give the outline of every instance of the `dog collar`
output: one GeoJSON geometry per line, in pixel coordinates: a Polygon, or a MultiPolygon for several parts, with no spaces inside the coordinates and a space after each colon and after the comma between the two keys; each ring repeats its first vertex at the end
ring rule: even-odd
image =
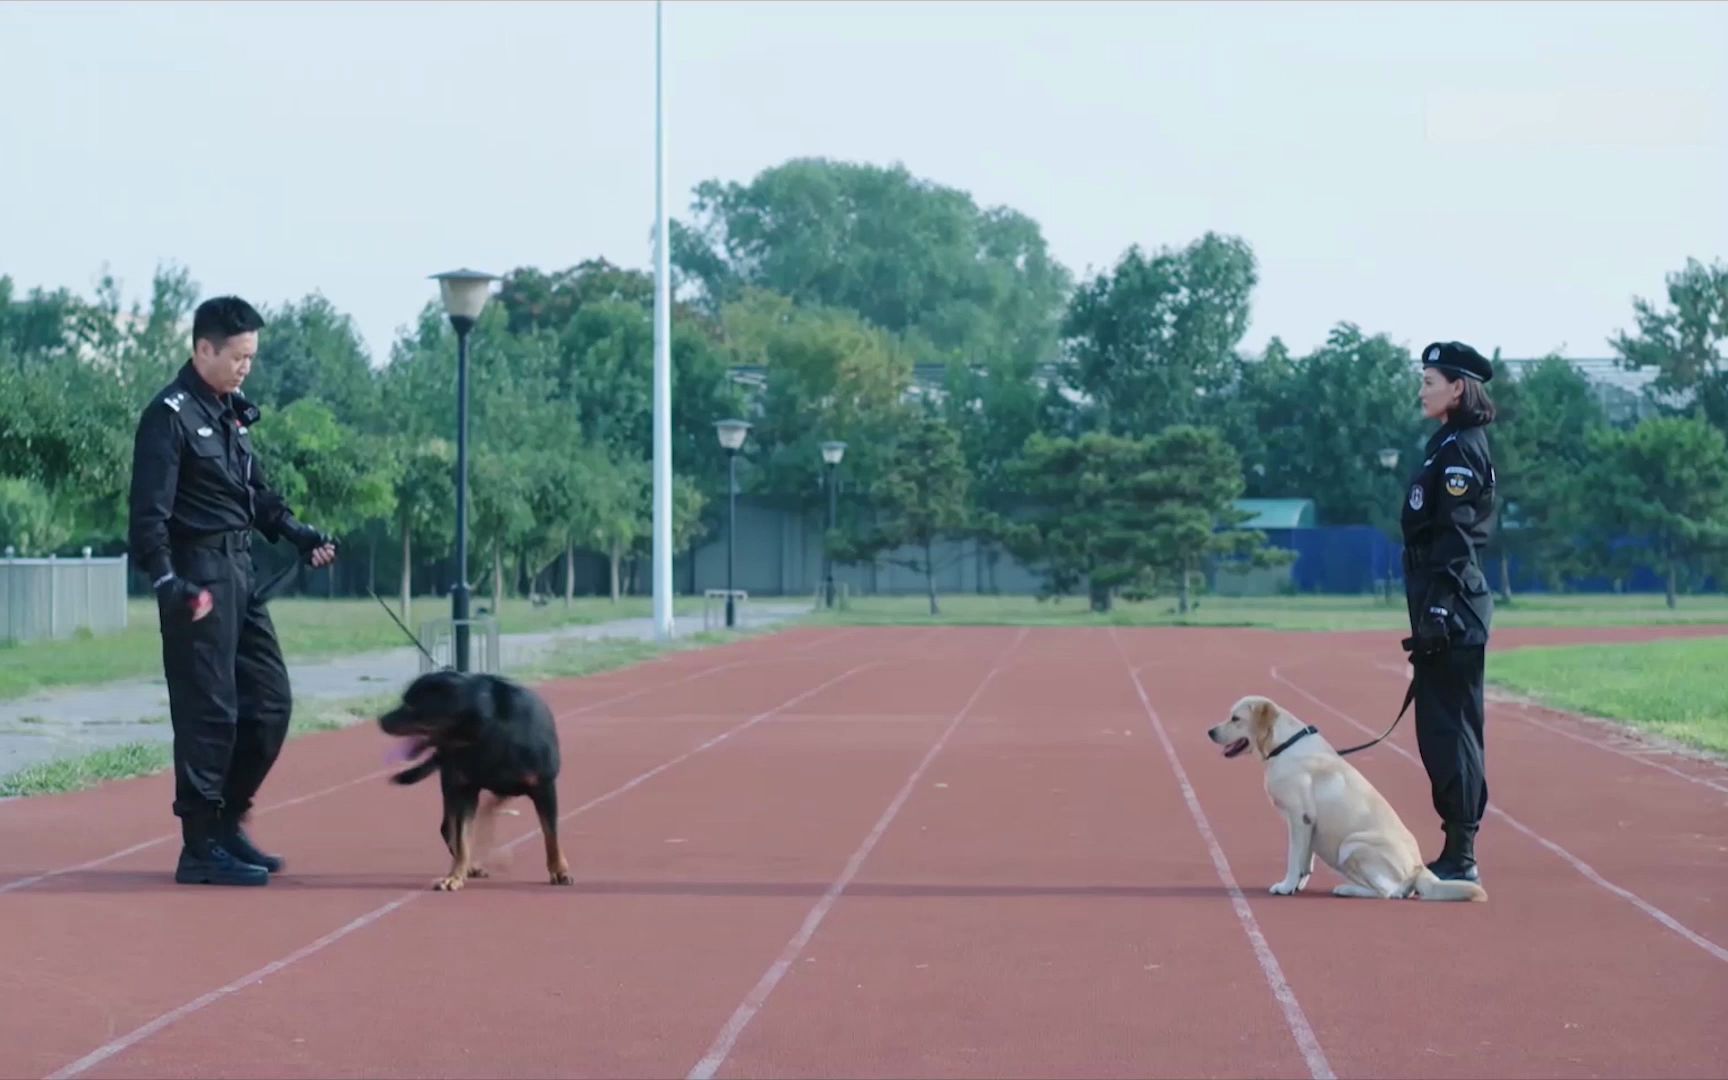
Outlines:
{"type": "Polygon", "coordinates": [[[1268,760],[1277,756],[1294,744],[1307,736],[1319,733],[1317,727],[1309,725],[1291,737],[1267,754],[1268,760]]]}

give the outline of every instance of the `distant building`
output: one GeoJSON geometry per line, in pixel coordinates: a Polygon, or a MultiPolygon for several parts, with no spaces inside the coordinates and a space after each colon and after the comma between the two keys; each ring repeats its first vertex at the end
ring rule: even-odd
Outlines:
{"type": "MultiPolygon", "coordinates": [[[[1631,370],[1621,367],[1616,360],[1609,358],[1562,358],[1591,384],[1610,422],[1616,425],[1635,424],[1657,412],[1657,401],[1649,388],[1659,374],[1652,368],[1631,370]]],[[[1517,379],[1540,362],[1540,358],[1501,358],[1512,378],[1517,379]]],[[[1669,404],[1683,404],[1684,396],[1670,396],[1669,404]]]]}

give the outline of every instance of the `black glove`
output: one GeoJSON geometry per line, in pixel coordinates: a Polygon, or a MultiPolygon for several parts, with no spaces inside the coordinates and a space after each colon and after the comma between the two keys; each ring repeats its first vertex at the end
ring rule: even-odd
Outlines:
{"type": "Polygon", "coordinates": [[[157,583],[156,591],[161,600],[171,608],[179,608],[196,622],[206,614],[213,601],[208,591],[185,579],[170,575],[157,583]]]}
{"type": "Polygon", "coordinates": [[[1444,652],[1449,644],[1449,634],[1446,621],[1448,614],[1444,608],[1430,607],[1417,622],[1414,637],[1410,639],[1412,654],[1418,656],[1432,656],[1444,652]]]}
{"type": "Polygon", "coordinates": [[[322,546],[335,544],[335,539],[322,531],[295,520],[291,520],[284,525],[283,534],[297,549],[302,556],[307,556],[322,546]]]}

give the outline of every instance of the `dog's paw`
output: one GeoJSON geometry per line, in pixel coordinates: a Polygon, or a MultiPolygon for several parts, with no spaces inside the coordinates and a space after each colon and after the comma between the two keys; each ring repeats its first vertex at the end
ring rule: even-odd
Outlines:
{"type": "Polygon", "coordinates": [[[566,870],[553,873],[550,877],[550,883],[554,885],[563,886],[568,886],[573,884],[573,876],[566,870]]]}
{"type": "Polygon", "coordinates": [[[1293,883],[1286,880],[1274,884],[1269,888],[1269,892],[1274,895],[1291,895],[1300,890],[1302,883],[1300,882],[1293,883]]]}
{"type": "Polygon", "coordinates": [[[457,875],[450,875],[437,880],[432,887],[437,891],[453,892],[462,889],[465,883],[465,876],[457,875]]]}
{"type": "Polygon", "coordinates": [[[485,867],[476,865],[470,868],[467,875],[471,879],[485,879],[491,876],[489,872],[485,867]]]}

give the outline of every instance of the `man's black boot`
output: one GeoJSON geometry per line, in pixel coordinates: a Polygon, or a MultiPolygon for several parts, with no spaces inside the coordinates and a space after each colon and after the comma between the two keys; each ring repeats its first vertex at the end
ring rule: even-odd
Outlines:
{"type": "Polygon", "coordinates": [[[244,815],[225,812],[218,820],[217,843],[242,862],[262,867],[270,873],[279,873],[285,864],[280,857],[262,852],[254,846],[243,827],[244,815]]]}
{"type": "Polygon", "coordinates": [[[1461,826],[1448,823],[1443,826],[1446,838],[1442,852],[1438,858],[1427,865],[1429,870],[1442,880],[1466,880],[1479,883],[1480,877],[1474,854],[1474,840],[1477,829],[1473,826],[1461,826]]]}
{"type": "Polygon", "coordinates": [[[183,884],[204,884],[242,886],[260,886],[268,883],[269,875],[265,868],[240,860],[215,840],[214,816],[189,816],[182,819],[183,845],[175,875],[176,882],[183,884]]]}

